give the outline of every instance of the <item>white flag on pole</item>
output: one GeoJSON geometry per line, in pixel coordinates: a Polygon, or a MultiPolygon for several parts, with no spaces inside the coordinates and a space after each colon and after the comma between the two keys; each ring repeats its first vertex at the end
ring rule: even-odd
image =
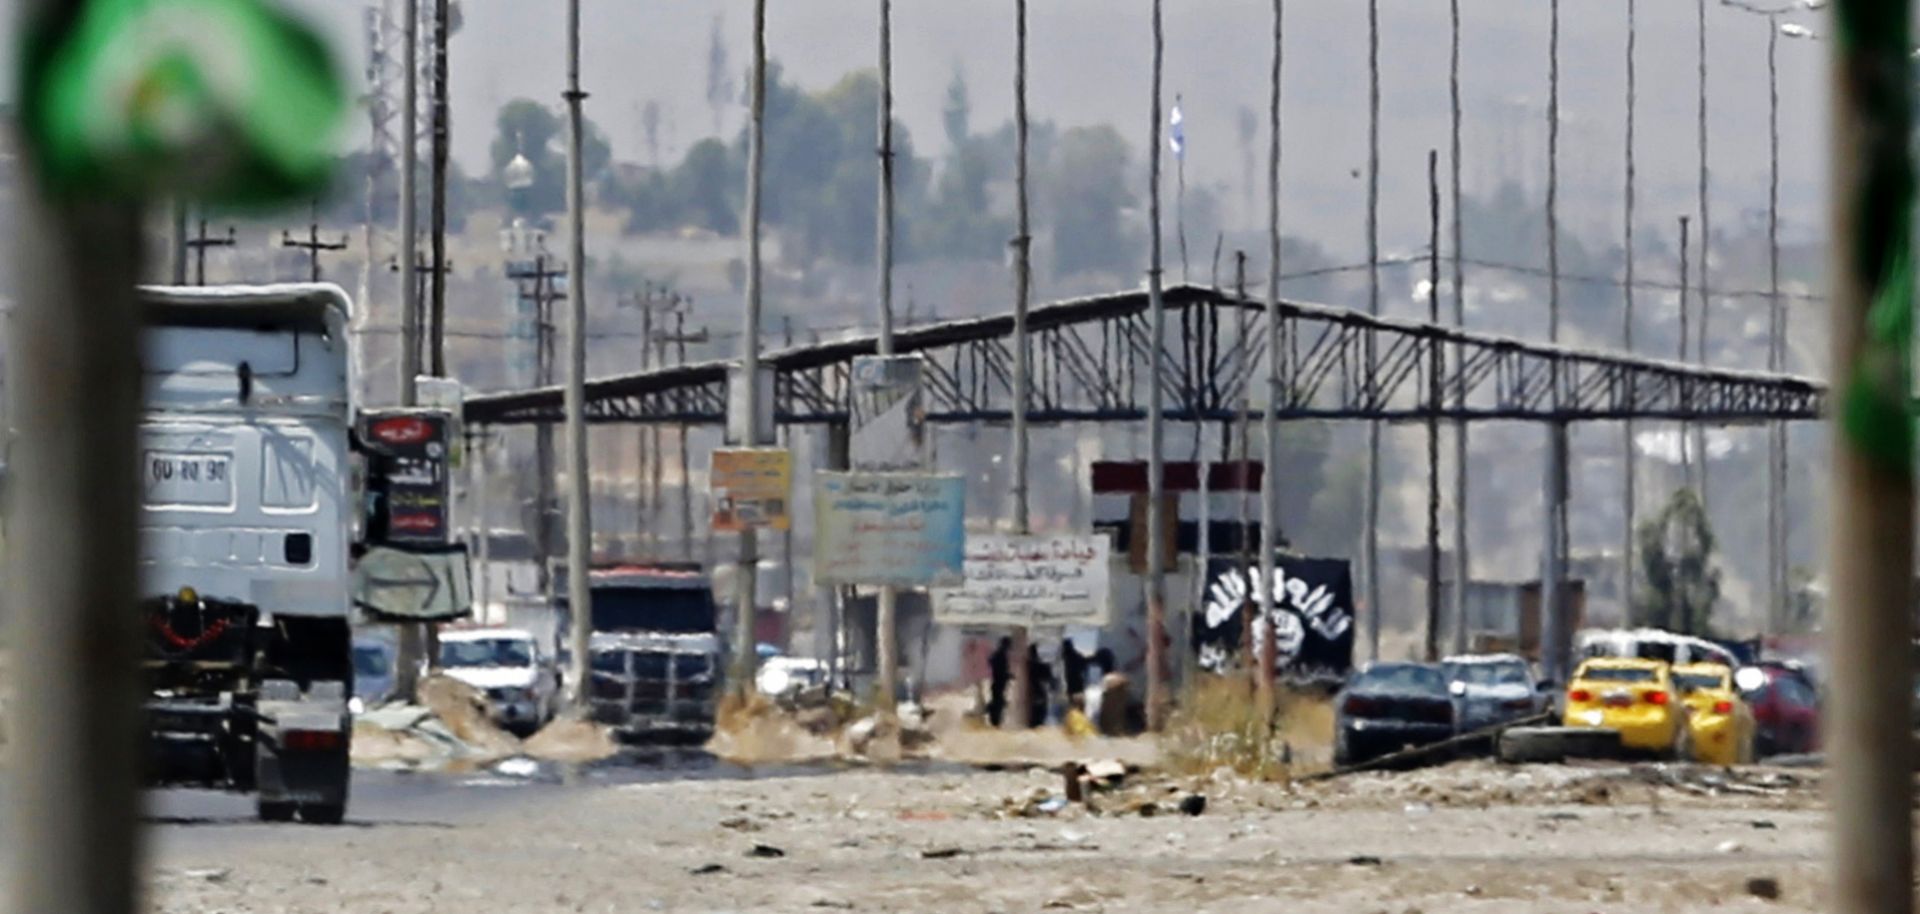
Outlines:
{"type": "Polygon", "coordinates": [[[1170,150],[1176,159],[1183,159],[1185,146],[1184,120],[1180,101],[1177,96],[1176,102],[1170,111],[1169,120],[1169,134],[1168,139],[1170,150]]]}

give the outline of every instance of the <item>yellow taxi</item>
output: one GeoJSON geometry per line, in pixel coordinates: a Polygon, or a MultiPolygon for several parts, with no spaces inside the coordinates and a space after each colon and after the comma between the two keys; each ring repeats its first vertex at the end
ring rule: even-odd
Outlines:
{"type": "Polygon", "coordinates": [[[1662,661],[1633,658],[1602,657],[1585,660],[1576,670],[1567,688],[1563,725],[1570,727],[1609,729],[1619,732],[1623,749],[1650,752],[1676,759],[1689,759],[1691,738],[1687,721],[1688,709],[1676,691],[1668,665],[1662,661]]]}
{"type": "Polygon", "coordinates": [[[1725,766],[1752,762],[1757,727],[1752,709],[1740,696],[1733,681],[1733,672],[1726,664],[1694,663],[1674,666],[1671,676],[1689,710],[1689,729],[1695,760],[1705,763],[1725,766]]]}

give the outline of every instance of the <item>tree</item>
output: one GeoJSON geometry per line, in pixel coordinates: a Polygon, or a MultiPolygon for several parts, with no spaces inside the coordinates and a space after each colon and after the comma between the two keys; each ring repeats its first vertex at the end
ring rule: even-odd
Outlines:
{"type": "Polygon", "coordinates": [[[1085,272],[1131,273],[1138,268],[1137,245],[1124,227],[1122,212],[1135,203],[1129,187],[1129,149],[1126,142],[1111,125],[1073,127],[1062,133],[1044,184],[1053,216],[1052,233],[1055,273],[1062,276],[1085,272]]]}
{"type": "Polygon", "coordinates": [[[1631,613],[1634,624],[1702,637],[1711,634],[1711,617],[1720,595],[1721,573],[1714,560],[1715,537],[1699,495],[1690,488],[1677,490],[1660,512],[1640,525],[1637,536],[1645,589],[1631,613]]]}
{"type": "MultiPolygon", "coordinates": [[[[514,215],[534,219],[564,211],[566,204],[566,139],[559,116],[540,102],[518,97],[502,106],[496,115],[496,134],[490,149],[492,174],[514,215]],[[517,155],[524,155],[533,167],[533,185],[520,190],[509,190],[501,180],[503,168],[517,155]]],[[[597,181],[611,161],[611,145],[598,127],[589,120],[584,127],[585,145],[582,156],[584,180],[590,183],[597,181]]]]}

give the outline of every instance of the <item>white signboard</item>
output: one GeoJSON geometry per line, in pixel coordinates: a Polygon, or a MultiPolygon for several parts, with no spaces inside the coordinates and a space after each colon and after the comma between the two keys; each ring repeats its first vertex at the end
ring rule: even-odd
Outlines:
{"type": "Polygon", "coordinates": [[[855,470],[887,472],[916,470],[924,465],[924,409],[921,390],[921,379],[924,363],[920,356],[874,357],[857,357],[852,364],[852,400],[849,455],[851,465],[855,470]]]}
{"type": "Polygon", "coordinates": [[[1038,627],[1073,625],[1102,626],[1110,618],[1109,541],[1105,535],[1044,535],[1016,536],[994,534],[967,536],[964,559],[965,584],[935,592],[934,621],[957,625],[1004,625],[1038,627]]]}

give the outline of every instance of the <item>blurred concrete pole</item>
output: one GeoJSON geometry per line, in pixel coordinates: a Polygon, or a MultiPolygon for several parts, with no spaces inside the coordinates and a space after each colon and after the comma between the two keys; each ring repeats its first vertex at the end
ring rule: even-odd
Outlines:
{"type": "Polygon", "coordinates": [[[1270,721],[1274,705],[1276,633],[1272,624],[1278,531],[1279,406],[1283,395],[1280,290],[1282,251],[1280,224],[1281,178],[1281,121],[1284,53],[1284,0],[1273,0],[1273,44],[1269,100],[1268,197],[1268,272],[1266,306],[1266,328],[1268,357],[1267,400],[1262,419],[1263,452],[1264,462],[1260,500],[1260,539],[1258,604],[1263,623],[1259,648],[1258,696],[1264,720],[1270,721]]]}
{"type": "Polygon", "coordinates": [[[584,216],[586,205],[583,186],[584,125],[582,107],[586,94],[580,90],[580,0],[569,0],[567,86],[564,97],[568,107],[567,196],[569,214],[568,325],[568,368],[564,392],[566,461],[569,483],[567,498],[568,541],[567,545],[568,597],[571,614],[571,669],[567,672],[573,706],[584,712],[588,699],[591,610],[589,570],[592,540],[590,512],[592,487],[588,458],[587,428],[584,420],[585,402],[587,287],[584,216]]]}
{"type": "MultiPolygon", "coordinates": [[[[1464,271],[1464,243],[1461,176],[1462,164],[1462,107],[1460,83],[1460,0],[1450,0],[1450,143],[1450,182],[1452,253],[1452,296],[1454,325],[1465,330],[1464,271]]],[[[1468,551],[1468,423],[1462,418],[1454,424],[1454,513],[1452,576],[1454,584],[1450,597],[1452,651],[1458,655],[1468,651],[1467,589],[1471,578],[1468,551]]],[[[1463,375],[1458,394],[1459,406],[1464,409],[1466,384],[1463,375]]],[[[1463,363],[1466,346],[1456,347],[1456,366],[1463,363]]]]}
{"type": "MultiPolygon", "coordinates": [[[[745,446],[759,446],[759,386],[762,283],[761,228],[762,206],[761,192],[764,154],[765,72],[765,0],[753,0],[753,49],[750,92],[750,118],[746,204],[748,251],[746,305],[744,312],[741,364],[744,390],[740,399],[746,432],[745,446]]],[[[756,663],[755,620],[757,605],[757,535],[753,527],[747,527],[740,533],[735,587],[736,611],[730,691],[742,700],[753,690],[756,663]]]]}
{"type": "MultiPolygon", "coordinates": [[[[1545,497],[1547,525],[1541,591],[1541,664],[1549,679],[1564,683],[1571,631],[1562,585],[1568,553],[1568,425],[1556,421],[1548,427],[1545,497]]],[[[1560,341],[1560,300],[1558,190],[1559,164],[1560,0],[1550,1],[1548,136],[1548,173],[1546,197],[1546,237],[1549,283],[1549,339],[1556,344],[1560,341]]],[[[1552,383],[1559,384],[1559,366],[1555,362],[1552,383]]]]}
{"type": "MultiPolygon", "coordinates": [[[[1707,0],[1697,0],[1698,82],[1698,180],[1699,242],[1700,252],[1697,270],[1699,293],[1699,318],[1697,330],[1696,357],[1701,366],[1710,365],[1709,326],[1712,303],[1710,273],[1712,244],[1709,191],[1709,144],[1707,0]]],[[[1704,514],[1711,518],[1710,463],[1706,448],[1706,425],[1696,422],[1693,426],[1693,440],[1698,478],[1698,493],[1704,514]]]]}
{"type": "MultiPolygon", "coordinates": [[[[23,155],[14,249],[18,304],[12,315],[10,392],[14,447],[10,473],[6,588],[14,685],[8,759],[7,873],[0,875],[9,914],[130,914],[135,908],[141,865],[139,784],[145,756],[140,719],[140,620],[136,608],[136,428],[141,407],[140,321],[133,290],[139,276],[141,215],[130,205],[54,198],[39,189],[30,155],[23,155]]],[[[17,5],[16,25],[48,16],[72,16],[83,4],[73,0],[40,0],[17,5]]]]}
{"type": "MultiPolygon", "coordinates": [[[[1766,18],[1768,33],[1769,130],[1769,198],[1768,221],[1769,262],[1769,369],[1777,373],[1785,370],[1787,312],[1781,297],[1779,223],[1780,156],[1778,61],[1779,16],[1771,15],[1766,18]]],[[[1787,464],[1787,427],[1785,421],[1775,421],[1769,431],[1768,531],[1769,537],[1769,634],[1782,634],[1788,619],[1788,554],[1786,530],[1785,499],[1787,464]]]]}
{"type": "Polygon", "coordinates": [[[187,205],[184,200],[176,198],[170,202],[170,248],[169,252],[170,268],[170,281],[174,286],[185,286],[187,281],[188,220],[187,205]]]}
{"type": "Polygon", "coordinates": [[[1914,498],[1910,364],[1911,352],[1913,169],[1908,144],[1912,131],[1912,87],[1909,80],[1910,12],[1904,0],[1836,0],[1830,137],[1832,270],[1831,346],[1835,400],[1847,404],[1833,418],[1832,503],[1829,552],[1833,609],[1828,618],[1831,682],[1830,714],[1826,716],[1829,774],[1826,781],[1833,818],[1831,899],[1841,914],[1907,914],[1913,910],[1912,764],[1910,639],[1914,562],[1914,498]]]}
{"type": "MultiPolygon", "coordinates": [[[[1625,63],[1626,85],[1624,218],[1623,349],[1629,355],[1634,353],[1635,270],[1635,237],[1636,171],[1637,17],[1636,0],[1626,0],[1627,35],[1625,63]]],[[[1634,562],[1636,527],[1636,465],[1635,423],[1629,418],[1623,424],[1624,522],[1623,526],[1621,590],[1623,607],[1631,621],[1635,580],[1634,562]]]]}
{"type": "MultiPolygon", "coordinates": [[[[1164,406],[1162,400],[1162,376],[1165,369],[1165,319],[1163,298],[1160,170],[1162,145],[1161,94],[1164,43],[1161,0],[1152,0],[1152,86],[1149,141],[1149,321],[1148,424],[1149,428],[1147,566],[1146,608],[1147,612],[1146,650],[1147,672],[1146,706],[1148,730],[1158,733],[1165,725],[1169,709],[1166,620],[1164,468],[1164,406]]],[[[1024,663],[1024,658],[1015,658],[1015,663],[1024,663]]]]}
{"type": "MultiPolygon", "coordinates": [[[[1438,413],[1442,405],[1442,381],[1444,369],[1444,345],[1436,339],[1430,342],[1427,354],[1429,381],[1428,397],[1433,409],[1426,422],[1428,473],[1427,512],[1427,557],[1425,657],[1430,662],[1440,659],[1442,620],[1440,522],[1440,423],[1438,413]]],[[[1429,286],[1429,322],[1438,327],[1440,319],[1440,281],[1441,203],[1437,150],[1430,150],[1428,159],[1430,219],[1429,286]]]]}
{"type": "MultiPolygon", "coordinates": [[[[1379,0],[1368,0],[1368,22],[1369,110],[1366,233],[1368,264],[1368,314],[1379,315],[1381,290],[1378,219],[1380,158],[1379,0]]],[[[1368,421],[1367,485],[1365,490],[1362,555],[1365,577],[1369,642],[1368,659],[1379,659],[1381,634],[1384,621],[1379,568],[1379,523],[1381,488],[1380,448],[1382,425],[1376,420],[1368,421]]],[[[1366,360],[1372,366],[1375,357],[1373,334],[1366,337],[1366,360]]]]}
{"type": "MultiPolygon", "coordinates": [[[[882,357],[894,355],[892,291],[894,203],[892,129],[891,1],[879,0],[879,51],[880,83],[877,131],[879,162],[879,210],[877,214],[877,276],[879,291],[879,325],[878,352],[882,357]]],[[[876,699],[883,720],[892,720],[896,714],[899,676],[898,639],[898,587],[882,586],[877,597],[876,626],[877,680],[876,699]]]]}
{"type": "Polygon", "coordinates": [[[415,381],[420,372],[420,305],[415,273],[417,266],[417,193],[415,184],[417,167],[417,143],[419,0],[405,0],[403,30],[403,100],[401,106],[401,148],[399,166],[400,222],[400,249],[397,270],[400,278],[402,323],[399,393],[401,405],[412,406],[416,401],[415,381]]]}
{"type": "MultiPolygon", "coordinates": [[[[1013,312],[1012,447],[1013,506],[1012,531],[1015,535],[1030,534],[1028,408],[1029,370],[1027,320],[1031,291],[1031,250],[1029,196],[1029,124],[1027,108],[1027,0],[1016,0],[1015,132],[1016,136],[1016,235],[1013,240],[1015,259],[1015,296],[1013,312]]],[[[1023,626],[1016,628],[1010,665],[1011,685],[1006,723],[1017,730],[1039,722],[1030,720],[1032,682],[1025,659],[1030,632],[1023,626]]]]}

